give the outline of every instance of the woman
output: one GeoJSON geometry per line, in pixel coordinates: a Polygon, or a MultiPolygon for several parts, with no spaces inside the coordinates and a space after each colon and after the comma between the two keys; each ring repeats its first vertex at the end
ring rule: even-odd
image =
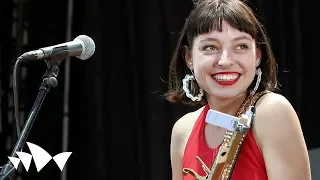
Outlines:
{"type": "Polygon", "coordinates": [[[185,104],[204,105],[199,110],[186,114],[177,121],[172,129],[171,150],[172,180],[191,180],[195,178],[188,174],[183,175],[183,168],[189,168],[193,169],[202,176],[207,175],[195,157],[200,157],[210,169],[227,129],[205,123],[206,112],[211,109],[235,116],[239,115],[239,110],[245,100],[253,97],[257,97],[254,103],[256,114],[251,127],[245,138],[233,171],[231,180],[311,180],[310,166],[307,149],[297,115],[292,106],[284,96],[275,93],[277,86],[276,63],[267,37],[261,25],[250,8],[240,0],[208,0],[198,3],[186,21],[179,40],[170,66],[169,83],[169,90],[165,97],[171,102],[181,102],[185,104]]]}

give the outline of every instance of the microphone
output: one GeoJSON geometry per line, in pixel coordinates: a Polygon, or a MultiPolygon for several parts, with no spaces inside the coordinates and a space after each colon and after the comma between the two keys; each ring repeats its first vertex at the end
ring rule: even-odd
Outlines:
{"type": "Polygon", "coordinates": [[[80,35],[77,37],[72,41],[52,46],[41,48],[37,50],[31,51],[25,53],[21,56],[23,60],[35,60],[47,58],[52,57],[58,54],[60,53],[58,52],[64,51],[66,52],[66,56],[71,57],[75,56],[76,57],[82,60],[85,60],[89,58],[94,54],[95,48],[95,44],[93,40],[89,37],[85,35],[80,35]]]}
{"type": "MultiPolygon", "coordinates": [[[[93,40],[89,37],[85,35],[80,35],[72,41],[48,47],[41,48],[37,50],[32,51],[25,53],[18,58],[14,66],[13,79],[13,85],[15,113],[18,112],[18,103],[17,78],[17,70],[21,61],[26,60],[33,60],[46,59],[47,69],[42,78],[43,79],[40,87],[39,92],[34,103],[21,133],[16,142],[14,149],[12,150],[11,157],[16,157],[16,153],[22,149],[30,132],[36,118],[44,100],[47,94],[51,88],[55,88],[58,84],[57,77],[59,73],[59,66],[61,62],[64,58],[69,57],[75,56],[81,60],[85,60],[89,58],[94,54],[95,48],[95,44],[93,40]]],[[[12,162],[9,159],[6,165],[0,167],[0,180],[11,179],[13,173],[15,169],[12,162]]],[[[16,115],[16,119],[20,119],[16,115]]]]}

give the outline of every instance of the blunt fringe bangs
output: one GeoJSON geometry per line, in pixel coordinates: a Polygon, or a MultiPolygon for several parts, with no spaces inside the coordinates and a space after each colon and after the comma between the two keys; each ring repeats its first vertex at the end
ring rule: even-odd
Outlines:
{"type": "Polygon", "coordinates": [[[188,47],[192,46],[193,39],[197,36],[201,34],[209,33],[214,30],[222,32],[222,22],[225,21],[229,23],[232,27],[241,31],[250,34],[256,40],[258,33],[256,22],[250,20],[255,19],[253,14],[250,9],[246,6],[239,6],[239,3],[236,4],[229,0],[221,0],[219,1],[206,1],[198,5],[191,13],[187,21],[186,32],[188,47]]]}

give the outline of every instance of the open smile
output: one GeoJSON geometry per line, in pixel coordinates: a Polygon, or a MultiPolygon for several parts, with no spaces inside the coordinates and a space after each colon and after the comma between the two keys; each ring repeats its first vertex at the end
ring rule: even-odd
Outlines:
{"type": "Polygon", "coordinates": [[[224,86],[229,86],[235,84],[239,79],[241,75],[240,73],[234,72],[219,72],[221,73],[216,73],[212,75],[212,76],[216,83],[217,83],[224,86]]]}

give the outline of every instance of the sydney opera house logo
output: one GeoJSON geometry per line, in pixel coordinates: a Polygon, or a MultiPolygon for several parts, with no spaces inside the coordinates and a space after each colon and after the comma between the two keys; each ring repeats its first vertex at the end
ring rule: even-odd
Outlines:
{"type": "Polygon", "coordinates": [[[16,152],[16,153],[18,157],[8,157],[9,159],[12,163],[15,169],[17,169],[19,165],[20,161],[21,161],[23,165],[27,172],[28,172],[31,162],[32,158],[33,159],[38,173],[52,158],[58,166],[61,171],[62,171],[68,159],[72,153],[73,152],[63,152],[58,154],[53,157],[46,151],[42,148],[39,146],[29,142],[27,142],[27,144],[31,153],[31,154],[23,152],[16,152]]]}

